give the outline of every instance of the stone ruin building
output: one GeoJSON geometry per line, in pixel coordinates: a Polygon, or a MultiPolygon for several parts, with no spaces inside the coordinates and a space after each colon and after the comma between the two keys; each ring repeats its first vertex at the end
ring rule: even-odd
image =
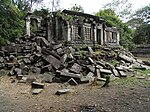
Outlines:
{"type": "Polygon", "coordinates": [[[52,41],[59,42],[67,42],[71,44],[79,44],[98,45],[109,45],[118,46],[119,44],[119,32],[113,27],[107,27],[105,22],[106,21],[100,18],[100,17],[84,13],[80,12],[71,11],[67,10],[63,10],[62,12],[53,12],[50,16],[45,18],[34,16],[33,14],[29,13],[26,17],[26,33],[29,37],[30,35],[31,23],[33,20],[37,22],[36,23],[37,31],[36,36],[41,36],[46,38],[49,42],[54,42],[52,41]]]}

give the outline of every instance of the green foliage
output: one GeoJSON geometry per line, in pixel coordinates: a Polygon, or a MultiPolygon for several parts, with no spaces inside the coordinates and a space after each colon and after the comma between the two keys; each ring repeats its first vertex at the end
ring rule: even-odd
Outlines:
{"type": "Polygon", "coordinates": [[[123,19],[127,19],[130,15],[132,12],[132,8],[131,10],[132,4],[128,2],[130,1],[128,0],[112,0],[111,2],[104,5],[104,9],[110,9],[114,11],[118,17],[122,19],[123,21],[123,19]]]}
{"type": "Polygon", "coordinates": [[[135,31],[133,40],[135,43],[136,44],[150,44],[150,24],[142,24],[142,25],[138,27],[135,31]]]}
{"type": "Polygon", "coordinates": [[[80,5],[75,4],[74,6],[70,8],[70,10],[78,12],[84,12],[84,10],[82,6],[80,5]]]}
{"type": "Polygon", "coordinates": [[[149,25],[150,21],[150,15],[149,17],[150,13],[150,3],[149,5],[142,8],[136,11],[134,15],[132,17],[134,18],[132,19],[127,23],[130,24],[131,27],[135,28],[135,32],[134,35],[133,40],[135,44],[150,44],[150,23],[149,25]],[[134,24],[135,23],[137,24],[134,24]]]}
{"type": "Polygon", "coordinates": [[[5,44],[7,40],[14,40],[14,38],[21,36],[23,32],[22,30],[23,30],[24,23],[23,16],[22,12],[16,7],[15,6],[11,1],[12,0],[0,0],[0,16],[1,14],[0,23],[0,45],[1,45],[5,44]]]}

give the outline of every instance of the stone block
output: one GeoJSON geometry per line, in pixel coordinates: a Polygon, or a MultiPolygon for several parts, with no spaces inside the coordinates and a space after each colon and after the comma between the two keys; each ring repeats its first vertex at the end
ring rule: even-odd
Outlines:
{"type": "Polygon", "coordinates": [[[63,90],[59,90],[54,94],[59,95],[66,94],[74,91],[71,89],[61,89],[63,90]]]}
{"type": "Polygon", "coordinates": [[[53,66],[55,69],[58,69],[62,67],[62,65],[61,61],[60,61],[56,58],[51,55],[47,56],[44,56],[43,59],[53,66]]]}
{"type": "Polygon", "coordinates": [[[111,70],[105,69],[100,69],[100,72],[103,73],[108,74],[112,74],[111,70]]]}
{"type": "Polygon", "coordinates": [[[94,76],[94,73],[90,72],[87,74],[87,78],[88,77],[90,78],[94,76]]]}
{"type": "Polygon", "coordinates": [[[42,83],[36,82],[32,82],[32,86],[31,84],[32,88],[39,88],[43,89],[44,88],[44,84],[42,83]]]}
{"type": "Polygon", "coordinates": [[[82,68],[79,64],[75,63],[74,63],[70,70],[71,71],[78,74],[82,71],[82,68]]]}
{"type": "Polygon", "coordinates": [[[78,85],[78,84],[75,79],[71,78],[67,81],[68,84],[73,85],[78,85]]]}
{"type": "Polygon", "coordinates": [[[32,94],[36,95],[42,92],[44,90],[42,89],[33,89],[32,92],[32,94]]]}
{"type": "Polygon", "coordinates": [[[81,79],[82,75],[81,74],[77,74],[69,72],[67,69],[63,69],[60,73],[61,77],[62,76],[73,78],[81,79]]]}

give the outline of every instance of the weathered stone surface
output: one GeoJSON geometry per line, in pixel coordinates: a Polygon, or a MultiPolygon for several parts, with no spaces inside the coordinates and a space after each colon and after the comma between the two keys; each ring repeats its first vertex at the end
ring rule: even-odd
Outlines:
{"type": "Polygon", "coordinates": [[[49,56],[45,56],[43,57],[45,61],[46,61],[52,65],[55,69],[58,69],[62,67],[62,65],[61,61],[60,61],[54,57],[50,55],[49,56]]]}
{"type": "Polygon", "coordinates": [[[44,88],[44,84],[42,83],[36,82],[32,82],[32,86],[31,84],[32,88],[42,88],[43,89],[44,88]]]}
{"type": "Polygon", "coordinates": [[[71,47],[68,48],[73,55],[75,53],[75,49],[71,47]]]}
{"type": "Polygon", "coordinates": [[[62,59],[60,59],[63,64],[67,59],[67,54],[65,54],[60,58],[62,59]]]}
{"type": "Polygon", "coordinates": [[[4,58],[2,57],[0,57],[0,63],[3,63],[4,62],[4,58]]]}
{"type": "Polygon", "coordinates": [[[46,55],[51,55],[58,59],[60,59],[60,56],[54,51],[50,51],[50,50],[46,48],[42,48],[42,53],[46,55]]]}
{"type": "Polygon", "coordinates": [[[45,73],[41,75],[40,74],[41,82],[52,83],[55,76],[56,75],[50,72],[49,73],[45,73]]]}
{"type": "Polygon", "coordinates": [[[111,70],[105,69],[100,69],[100,72],[108,74],[112,74],[111,70]]]}
{"type": "Polygon", "coordinates": [[[41,72],[41,68],[36,67],[32,67],[31,69],[33,73],[38,74],[42,73],[41,72]]]}
{"type": "Polygon", "coordinates": [[[63,46],[61,45],[63,44],[57,44],[59,45],[54,45],[53,48],[55,50],[63,46]]]}
{"type": "Polygon", "coordinates": [[[94,64],[94,62],[92,58],[88,57],[89,62],[93,64],[94,64]]]}
{"type": "Polygon", "coordinates": [[[92,48],[88,46],[88,51],[91,53],[93,53],[93,49],[92,48]]]}
{"type": "Polygon", "coordinates": [[[119,71],[120,76],[123,77],[127,77],[127,74],[123,71],[119,71]]]}
{"type": "Polygon", "coordinates": [[[0,77],[6,75],[7,74],[5,70],[1,69],[0,72],[0,77]]]}
{"type": "Polygon", "coordinates": [[[58,90],[55,94],[57,95],[66,94],[74,91],[71,89],[61,89],[63,90],[58,90]]]}
{"type": "Polygon", "coordinates": [[[97,64],[105,68],[106,67],[104,62],[98,61],[96,61],[97,64]]]}
{"type": "Polygon", "coordinates": [[[87,77],[91,78],[92,77],[95,75],[91,72],[90,71],[87,75],[87,77]]]}
{"type": "Polygon", "coordinates": [[[35,39],[39,47],[40,46],[46,46],[46,47],[50,45],[48,41],[43,37],[36,37],[35,39]]]}
{"type": "Polygon", "coordinates": [[[62,48],[58,48],[60,49],[57,49],[57,53],[60,55],[64,54],[64,52],[62,48]]]}
{"type": "Polygon", "coordinates": [[[97,78],[101,78],[100,69],[96,69],[96,72],[97,78]]]}
{"type": "Polygon", "coordinates": [[[95,71],[95,66],[91,65],[88,65],[86,66],[87,68],[88,69],[92,72],[94,73],[95,71]]]}
{"type": "Polygon", "coordinates": [[[42,67],[42,72],[41,70],[42,73],[46,72],[50,72],[52,69],[52,68],[51,64],[47,65],[42,67]]]}
{"type": "Polygon", "coordinates": [[[24,66],[24,68],[22,70],[22,74],[24,75],[28,75],[29,71],[29,67],[28,66],[24,66]]]}
{"type": "Polygon", "coordinates": [[[70,71],[71,71],[78,74],[81,72],[82,68],[79,64],[75,63],[74,64],[71,68],[70,71]]]}
{"type": "Polygon", "coordinates": [[[77,85],[79,84],[75,81],[76,80],[72,78],[68,80],[67,83],[71,85],[77,85]]]}
{"type": "Polygon", "coordinates": [[[115,69],[113,69],[112,72],[114,76],[119,77],[120,76],[118,71],[115,69]]]}
{"type": "Polygon", "coordinates": [[[132,63],[136,61],[134,58],[132,58],[120,53],[119,56],[119,57],[125,61],[132,63]]]}
{"type": "Polygon", "coordinates": [[[24,58],[23,60],[25,64],[30,64],[31,62],[29,58],[24,58]]]}
{"type": "Polygon", "coordinates": [[[31,93],[36,95],[42,92],[44,90],[42,89],[34,89],[31,91],[33,92],[31,93]]]}
{"type": "Polygon", "coordinates": [[[67,69],[63,69],[60,74],[62,76],[64,76],[72,78],[76,78],[81,79],[82,75],[81,74],[77,74],[69,72],[67,69]]]}
{"type": "Polygon", "coordinates": [[[21,75],[22,74],[22,70],[18,68],[16,68],[15,67],[14,72],[16,75],[21,75]]]}

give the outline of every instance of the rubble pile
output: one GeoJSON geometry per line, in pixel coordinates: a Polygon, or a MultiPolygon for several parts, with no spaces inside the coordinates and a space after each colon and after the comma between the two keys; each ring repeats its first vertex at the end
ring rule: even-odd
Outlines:
{"type": "MultiPolygon", "coordinates": [[[[41,89],[44,85],[39,83],[48,82],[48,83],[55,82],[66,82],[72,85],[76,85],[80,83],[90,82],[92,80],[103,81],[105,82],[104,86],[108,84],[110,77],[126,77],[131,74],[133,74],[133,69],[150,69],[149,62],[143,62],[137,59],[130,53],[126,51],[120,47],[116,48],[105,47],[99,46],[94,46],[94,48],[87,46],[74,47],[72,46],[66,46],[62,43],[57,44],[53,42],[49,43],[44,37],[31,37],[25,36],[19,39],[18,39],[13,43],[11,43],[7,46],[2,46],[0,53],[0,68],[1,76],[4,71],[7,71],[9,76],[15,76],[18,80],[18,82],[23,83],[29,82],[32,83],[33,88],[36,87],[41,89]]],[[[35,93],[37,92],[35,89],[35,93]]]]}

